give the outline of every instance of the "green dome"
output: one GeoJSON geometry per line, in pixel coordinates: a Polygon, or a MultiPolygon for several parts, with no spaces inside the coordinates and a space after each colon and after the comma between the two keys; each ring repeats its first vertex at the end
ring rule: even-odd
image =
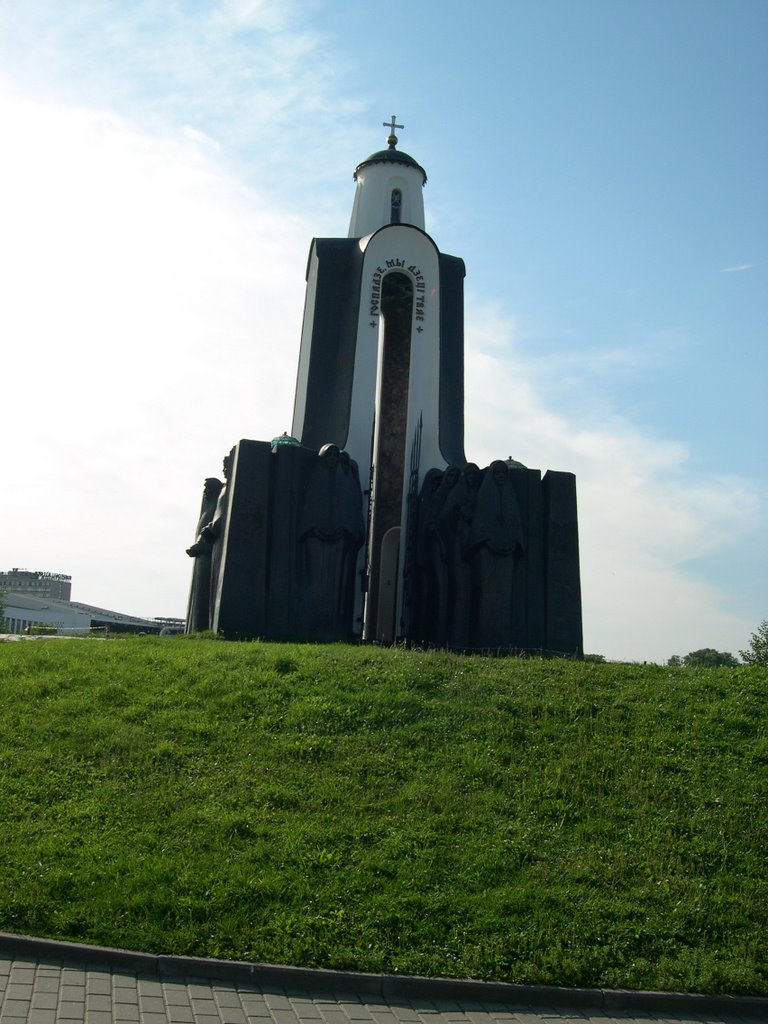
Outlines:
{"type": "Polygon", "coordinates": [[[287,434],[285,431],[281,436],[273,438],[271,442],[272,451],[274,452],[278,446],[291,445],[299,445],[300,441],[294,437],[287,434]]]}
{"type": "Polygon", "coordinates": [[[372,164],[382,163],[387,164],[400,164],[414,168],[422,174],[424,183],[427,181],[427,175],[425,171],[417,161],[406,153],[397,150],[394,146],[390,146],[390,148],[374,153],[357,165],[353,177],[356,181],[359,170],[372,164]]]}

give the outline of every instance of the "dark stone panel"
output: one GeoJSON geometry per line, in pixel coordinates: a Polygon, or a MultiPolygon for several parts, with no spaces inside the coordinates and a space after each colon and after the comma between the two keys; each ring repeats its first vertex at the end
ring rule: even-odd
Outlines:
{"type": "Polygon", "coordinates": [[[582,619],[577,512],[575,476],[571,473],[550,471],[544,476],[542,487],[545,527],[546,603],[546,648],[551,651],[578,656],[583,655],[582,619]]]}
{"type": "Polygon", "coordinates": [[[574,476],[566,473],[549,473],[542,482],[541,472],[496,461],[482,471],[472,464],[427,472],[415,509],[417,521],[409,567],[413,581],[413,597],[407,637],[414,642],[453,648],[513,652],[552,650],[571,655],[581,655],[581,618],[578,550],[574,476]]]}
{"type": "Polygon", "coordinates": [[[218,593],[214,611],[213,628],[227,636],[264,636],[266,628],[266,583],[268,576],[268,528],[270,509],[270,469],[271,447],[267,442],[241,440],[235,447],[229,482],[229,506],[223,539],[218,593]]]}
{"type": "Polygon", "coordinates": [[[269,582],[267,621],[267,635],[272,639],[301,639],[300,604],[301,578],[298,545],[299,523],[303,497],[312,470],[318,458],[317,452],[298,445],[278,446],[272,457],[274,466],[271,523],[269,551],[269,582]]]}
{"type": "Polygon", "coordinates": [[[211,628],[230,638],[247,637],[294,640],[341,641],[354,639],[354,608],[357,556],[366,536],[358,466],[334,444],[323,445],[319,453],[299,445],[277,445],[274,452],[270,443],[241,440],[225,461],[226,489],[222,488],[212,524],[199,531],[216,559],[211,628]]]}
{"type": "Polygon", "coordinates": [[[520,650],[525,648],[527,636],[526,574],[527,536],[526,530],[527,504],[527,474],[512,475],[506,462],[495,460],[483,473],[472,520],[467,531],[466,549],[470,567],[470,635],[472,647],[482,650],[520,650]]]}
{"type": "MultiPolygon", "coordinates": [[[[313,244],[318,257],[317,280],[307,387],[305,419],[301,443],[318,451],[323,444],[332,442],[343,448],[347,441],[354,367],[363,255],[356,239],[315,239],[313,244]]],[[[305,317],[313,314],[305,309],[305,317]]]]}
{"type": "Polygon", "coordinates": [[[525,540],[523,585],[515,596],[516,601],[522,602],[524,609],[524,633],[518,637],[512,637],[513,646],[529,650],[542,648],[544,644],[545,628],[544,553],[542,494],[541,474],[539,470],[510,468],[510,478],[515,484],[524,525],[525,540]]]}
{"type": "Polygon", "coordinates": [[[460,258],[439,253],[440,281],[440,353],[439,436],[440,450],[447,463],[461,466],[466,463],[464,447],[464,279],[466,274],[464,262],[460,258]]]}
{"type": "MultiPolygon", "coordinates": [[[[496,462],[483,471],[472,465],[430,470],[414,508],[417,519],[409,570],[413,578],[413,601],[407,632],[412,641],[460,649],[541,650],[579,657],[583,652],[576,493],[574,474],[531,470],[496,462]]],[[[271,639],[334,641],[354,639],[353,609],[357,553],[364,540],[363,505],[357,466],[333,444],[324,445],[318,453],[300,445],[271,447],[269,443],[242,440],[225,460],[226,487],[221,490],[210,525],[202,525],[210,516],[221,481],[212,480],[201,510],[197,541],[189,553],[213,561],[216,580],[211,627],[229,637],[260,636],[271,639]]],[[[195,595],[205,585],[193,578],[195,595]]]]}

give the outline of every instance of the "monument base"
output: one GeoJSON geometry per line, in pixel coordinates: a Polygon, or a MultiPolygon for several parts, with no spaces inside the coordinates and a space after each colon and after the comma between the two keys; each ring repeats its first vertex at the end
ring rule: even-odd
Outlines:
{"type": "MultiPolygon", "coordinates": [[[[575,477],[569,473],[534,470],[499,460],[482,470],[473,464],[428,470],[419,493],[408,498],[405,528],[386,531],[378,551],[360,552],[367,533],[357,464],[335,445],[324,445],[318,452],[298,444],[240,440],[225,461],[225,483],[207,479],[197,540],[187,552],[195,559],[187,631],[209,628],[227,637],[326,642],[358,640],[375,632],[364,630],[364,618],[378,605],[363,598],[369,578],[396,589],[386,603],[393,611],[386,637],[424,645],[467,651],[544,652],[579,657],[583,652],[575,477]],[[406,537],[402,580],[397,579],[400,537],[406,537]],[[210,523],[203,523],[215,499],[216,505],[210,523]]],[[[386,599],[378,594],[379,618],[386,599]]]]}

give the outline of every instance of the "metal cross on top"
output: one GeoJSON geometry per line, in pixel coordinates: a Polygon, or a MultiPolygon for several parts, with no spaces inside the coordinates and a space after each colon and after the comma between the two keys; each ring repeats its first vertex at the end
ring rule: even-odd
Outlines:
{"type": "Polygon", "coordinates": [[[397,138],[394,133],[395,129],[404,129],[404,125],[396,123],[396,115],[391,115],[391,122],[383,122],[383,126],[390,128],[390,134],[387,140],[390,146],[394,146],[397,142],[397,138]]]}

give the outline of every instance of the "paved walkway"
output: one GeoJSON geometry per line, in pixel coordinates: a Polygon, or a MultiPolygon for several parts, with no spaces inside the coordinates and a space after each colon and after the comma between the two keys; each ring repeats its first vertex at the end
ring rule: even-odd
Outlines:
{"type": "Polygon", "coordinates": [[[707,1024],[767,1024],[768,1000],[603,991],[486,984],[306,970],[170,957],[160,957],[4,935],[0,935],[0,1024],[63,1024],[77,1022],[84,1024],[552,1024],[589,1021],[594,1024],[703,1021],[707,1024]]]}

